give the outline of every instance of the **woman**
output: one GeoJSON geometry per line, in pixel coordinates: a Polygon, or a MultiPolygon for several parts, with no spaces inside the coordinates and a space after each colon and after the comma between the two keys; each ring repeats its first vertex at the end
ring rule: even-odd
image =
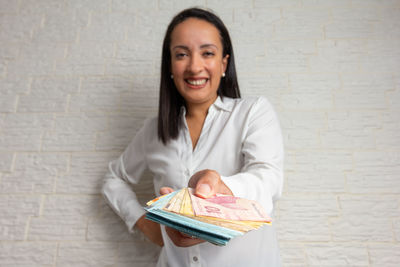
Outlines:
{"type": "Polygon", "coordinates": [[[187,186],[194,188],[196,194],[206,198],[218,193],[222,193],[259,201],[271,215],[274,201],[280,196],[282,188],[283,146],[279,124],[273,109],[266,99],[262,98],[241,99],[236,74],[233,51],[228,31],[220,19],[209,11],[194,8],[183,11],[174,17],[167,29],[163,44],[160,91],[159,113],[157,118],[149,119],[119,158],[111,163],[103,188],[103,194],[110,205],[125,222],[130,230],[139,229],[153,242],[163,246],[157,266],[279,266],[279,254],[274,227],[268,226],[233,239],[224,247],[219,247],[195,238],[187,236],[173,229],[159,225],[144,218],[145,212],[138,202],[129,185],[137,183],[146,167],[153,173],[155,193],[165,194],[187,186]]]}

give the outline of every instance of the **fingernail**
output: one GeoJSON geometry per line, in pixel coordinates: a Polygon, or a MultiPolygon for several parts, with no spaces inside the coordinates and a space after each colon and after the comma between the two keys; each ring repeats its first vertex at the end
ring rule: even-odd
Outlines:
{"type": "Polygon", "coordinates": [[[196,193],[197,194],[200,196],[205,198],[209,196],[211,192],[211,187],[207,184],[202,184],[197,188],[196,193]]]}

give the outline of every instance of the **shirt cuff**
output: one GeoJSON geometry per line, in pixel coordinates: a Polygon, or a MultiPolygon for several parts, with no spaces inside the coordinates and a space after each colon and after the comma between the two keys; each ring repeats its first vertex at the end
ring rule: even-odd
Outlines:
{"type": "Polygon", "coordinates": [[[127,206],[131,206],[130,207],[134,213],[131,213],[124,218],[123,218],[127,227],[129,232],[132,233],[136,233],[137,231],[138,230],[134,227],[138,219],[146,213],[146,212],[140,204],[136,201],[133,200],[129,202],[127,206]]]}

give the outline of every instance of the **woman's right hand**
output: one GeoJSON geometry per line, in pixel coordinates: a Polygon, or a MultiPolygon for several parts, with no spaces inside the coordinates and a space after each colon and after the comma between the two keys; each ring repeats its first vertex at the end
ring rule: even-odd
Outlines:
{"type": "Polygon", "coordinates": [[[155,222],[145,219],[145,215],[142,215],[137,221],[135,225],[150,241],[162,247],[164,244],[161,232],[161,229],[159,224],[155,222]]]}
{"type": "MultiPolygon", "coordinates": [[[[135,226],[137,228],[152,242],[160,246],[163,246],[164,244],[161,232],[161,229],[159,224],[150,220],[145,219],[145,214],[139,218],[136,223],[135,226]]],[[[173,189],[168,187],[164,187],[160,189],[160,194],[162,195],[167,194],[173,192],[173,189]]]]}

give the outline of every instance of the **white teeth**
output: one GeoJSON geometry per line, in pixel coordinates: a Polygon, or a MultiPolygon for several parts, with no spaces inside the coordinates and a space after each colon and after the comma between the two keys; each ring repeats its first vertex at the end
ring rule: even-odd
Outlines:
{"type": "Polygon", "coordinates": [[[192,85],[202,85],[206,83],[207,79],[202,79],[200,80],[187,80],[188,83],[192,85]]]}

